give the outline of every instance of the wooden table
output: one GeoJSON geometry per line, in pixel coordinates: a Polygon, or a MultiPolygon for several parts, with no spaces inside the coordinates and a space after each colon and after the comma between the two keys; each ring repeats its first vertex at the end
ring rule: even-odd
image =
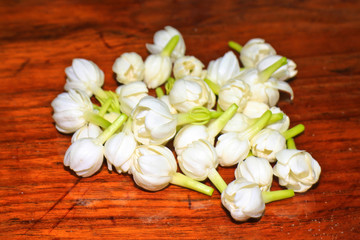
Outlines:
{"type": "MultiPolygon", "coordinates": [[[[0,1],[0,142],[0,239],[68,239],[243,239],[359,239],[360,208],[360,129],[360,1],[284,1],[280,3],[272,1],[57,1],[0,1]],[[112,63],[123,52],[135,51],[145,58],[148,54],[144,44],[152,42],[153,34],[167,25],[175,27],[183,34],[187,48],[187,55],[194,55],[206,65],[229,50],[227,42],[232,39],[244,45],[250,38],[261,37],[268,42],[281,54],[297,62],[298,75],[290,82],[296,97],[291,103],[287,94],[282,94],[279,105],[290,117],[292,126],[302,122],[306,127],[305,133],[296,138],[297,147],[309,151],[322,167],[321,179],[315,187],[290,199],[268,204],[264,215],[260,220],[241,223],[234,222],[220,201],[220,194],[215,191],[212,197],[172,185],[159,192],[148,192],[135,187],[131,176],[108,172],[104,164],[101,172],[89,178],[79,178],[63,166],[63,156],[70,143],[70,136],[56,132],[52,118],[51,101],[62,92],[65,81],[64,69],[71,64],[72,59],[80,57],[94,61],[105,73],[105,89],[114,91],[117,85],[112,72],[112,63]]],[[[218,168],[227,184],[234,179],[234,168],[218,168]]],[[[272,190],[281,189],[275,180],[272,190]]]]}

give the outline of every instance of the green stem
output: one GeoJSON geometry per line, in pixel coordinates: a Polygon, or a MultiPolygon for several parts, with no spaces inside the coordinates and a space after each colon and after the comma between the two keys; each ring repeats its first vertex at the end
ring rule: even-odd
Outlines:
{"type": "Polygon", "coordinates": [[[101,102],[107,101],[105,100],[108,99],[108,96],[104,90],[98,87],[97,87],[93,89],[93,92],[96,98],[101,102]]]}
{"type": "Polygon", "coordinates": [[[234,116],[237,111],[238,107],[234,102],[224,113],[208,126],[208,131],[210,139],[211,138],[215,138],[225,126],[230,119],[234,116]]]}
{"type": "Polygon", "coordinates": [[[242,48],[242,46],[238,43],[234,41],[229,41],[228,43],[229,47],[238,52],[239,54],[242,48]]]}
{"type": "Polygon", "coordinates": [[[214,189],[204,184],[190,178],[180,173],[176,172],[172,177],[170,183],[175,185],[188,188],[207,195],[210,196],[211,196],[214,190],[214,189]]]}
{"type": "Polygon", "coordinates": [[[280,69],[279,68],[287,63],[287,61],[286,57],[283,57],[281,58],[273,64],[265,69],[259,73],[259,81],[262,82],[266,82],[276,70],[280,69]]]}
{"type": "Polygon", "coordinates": [[[284,114],[282,113],[274,113],[276,114],[272,114],[271,117],[268,122],[268,125],[275,123],[283,119],[284,114]]]}
{"type": "Polygon", "coordinates": [[[223,112],[211,111],[205,107],[201,106],[197,106],[199,107],[194,107],[193,109],[186,113],[180,113],[176,114],[177,121],[177,125],[183,125],[192,123],[193,124],[199,124],[203,125],[208,123],[212,118],[216,118],[223,114],[221,113],[223,112]]]}
{"type": "Polygon", "coordinates": [[[161,56],[167,57],[171,57],[170,56],[172,52],[176,46],[180,38],[179,35],[176,35],[172,37],[164,48],[161,53],[161,56]]]}
{"type": "Polygon", "coordinates": [[[264,191],[262,192],[262,196],[264,203],[267,203],[279,200],[281,200],[292,197],[295,195],[293,190],[291,189],[287,189],[287,190],[269,191],[264,191]]]}
{"type": "Polygon", "coordinates": [[[95,110],[99,110],[100,112],[101,107],[93,103],[92,106],[93,104],[93,109],[95,110]]]}
{"type": "Polygon", "coordinates": [[[216,83],[206,78],[204,80],[209,87],[214,93],[214,94],[218,95],[220,90],[220,86],[216,83]]]}
{"type": "Polygon", "coordinates": [[[97,137],[97,141],[101,144],[103,144],[116,132],[127,119],[128,118],[127,115],[123,114],[122,114],[107,128],[97,137]]]}
{"type": "Polygon", "coordinates": [[[226,189],[227,185],[226,183],[220,175],[216,170],[217,169],[213,168],[211,169],[210,169],[208,177],[209,179],[215,186],[219,191],[221,193],[226,189]]]}
{"type": "Polygon", "coordinates": [[[91,123],[101,127],[104,129],[108,128],[111,124],[110,122],[97,114],[92,112],[85,112],[84,115],[83,115],[86,120],[91,123]]]}
{"type": "Polygon", "coordinates": [[[165,95],[163,89],[161,87],[157,87],[155,90],[157,98],[160,98],[165,95]]]}
{"type": "Polygon", "coordinates": [[[296,145],[294,139],[293,138],[289,138],[288,140],[287,138],[287,149],[296,149],[296,145]]]}
{"type": "Polygon", "coordinates": [[[269,110],[265,111],[262,116],[256,120],[257,121],[250,126],[244,131],[240,133],[239,134],[240,138],[245,139],[251,140],[254,136],[266,126],[268,125],[268,122],[272,115],[271,111],[269,110]]]}
{"type": "Polygon", "coordinates": [[[216,110],[218,111],[210,111],[210,118],[212,119],[220,117],[224,112],[220,110],[221,111],[216,110]]]}
{"type": "Polygon", "coordinates": [[[166,82],[165,85],[166,94],[169,95],[170,92],[173,87],[174,83],[175,83],[175,79],[171,77],[169,77],[166,82]]]}
{"type": "Polygon", "coordinates": [[[287,139],[292,138],[303,132],[305,130],[305,126],[303,124],[299,124],[293,127],[294,128],[289,129],[282,134],[286,140],[287,139]]]}
{"type": "Polygon", "coordinates": [[[112,98],[108,98],[105,102],[100,108],[98,115],[102,117],[105,115],[112,102],[112,98]]]}

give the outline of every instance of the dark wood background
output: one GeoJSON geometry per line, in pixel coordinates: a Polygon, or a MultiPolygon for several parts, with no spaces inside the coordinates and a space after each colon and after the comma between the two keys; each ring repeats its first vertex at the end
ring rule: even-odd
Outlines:
{"type": "MultiPolygon", "coordinates": [[[[93,0],[85,1],[0,1],[0,209],[0,239],[28,238],[53,239],[75,238],[84,239],[264,239],[359,239],[360,207],[360,149],[360,1],[354,1],[229,1],[97,1],[93,0]],[[221,204],[218,191],[211,197],[172,185],[161,192],[146,192],[134,186],[131,176],[109,173],[104,165],[101,172],[91,178],[78,178],[63,167],[63,157],[71,138],[55,131],[50,103],[63,89],[65,78],[64,68],[71,64],[72,59],[80,57],[94,61],[105,73],[105,89],[115,90],[117,86],[111,68],[115,59],[124,52],[136,51],[144,58],[148,55],[144,43],[152,43],[153,34],[167,25],[175,26],[183,35],[187,48],[187,55],[194,55],[207,66],[208,62],[221,56],[228,50],[227,43],[231,39],[243,44],[251,38],[262,37],[281,54],[297,62],[299,74],[290,83],[296,95],[291,103],[283,93],[279,106],[291,117],[291,126],[302,122],[306,127],[305,132],[296,139],[297,147],[309,151],[322,167],[322,174],[319,183],[309,191],[287,200],[268,204],[264,216],[258,221],[251,221],[239,224],[233,221],[221,204]]],[[[234,168],[219,168],[219,172],[228,183],[234,179],[234,168]]],[[[275,180],[272,189],[281,189],[275,180]]]]}

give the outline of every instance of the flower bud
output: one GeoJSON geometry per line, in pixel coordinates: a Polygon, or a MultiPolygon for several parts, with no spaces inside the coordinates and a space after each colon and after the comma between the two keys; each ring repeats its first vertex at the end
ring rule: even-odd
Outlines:
{"type": "Polygon", "coordinates": [[[273,171],[272,167],[267,159],[254,157],[255,156],[251,156],[242,161],[240,161],[235,171],[235,175],[236,179],[243,178],[250,182],[252,182],[258,184],[261,191],[270,191],[273,179],[273,171]]]}
{"type": "Polygon", "coordinates": [[[209,136],[207,129],[207,127],[203,125],[193,125],[189,124],[181,128],[174,138],[173,144],[177,155],[180,155],[183,150],[190,144],[195,141],[202,139],[204,139],[208,140],[209,136]]]}
{"type": "Polygon", "coordinates": [[[85,59],[73,59],[72,66],[65,68],[65,72],[67,76],[65,87],[64,87],[67,92],[71,89],[79,89],[85,92],[88,96],[92,96],[94,92],[104,84],[104,74],[102,70],[93,62],[85,59]]]}
{"type": "MultiPolygon", "coordinates": [[[[287,63],[275,71],[271,76],[276,79],[280,81],[284,81],[289,79],[293,77],[297,74],[296,65],[292,60],[288,59],[287,58],[287,63]]],[[[282,58],[282,56],[276,55],[271,55],[264,58],[260,61],[258,63],[256,67],[257,67],[258,71],[262,71],[273,64],[277,61],[282,58]]]]}
{"type": "Polygon", "coordinates": [[[138,82],[133,82],[128,84],[119,86],[116,90],[120,104],[120,110],[124,113],[129,116],[131,112],[142,98],[146,96],[148,96],[148,90],[144,82],[140,81],[136,81],[138,82]]]}
{"type": "Polygon", "coordinates": [[[238,60],[234,53],[232,51],[228,51],[224,56],[210,62],[207,69],[207,78],[221,87],[222,86],[229,80],[235,78],[237,78],[240,74],[240,68],[238,60]]]}
{"type": "Polygon", "coordinates": [[[218,162],[216,152],[212,144],[206,140],[200,139],[201,140],[195,141],[187,146],[181,153],[178,157],[178,162],[181,169],[183,173],[191,178],[196,180],[201,181],[205,180],[208,176],[211,169],[215,169],[218,165],[218,162]]]}
{"type": "Polygon", "coordinates": [[[267,159],[270,162],[274,162],[276,161],[275,154],[284,149],[286,149],[286,140],[283,136],[282,134],[275,130],[265,128],[265,129],[261,130],[256,136],[251,139],[251,150],[254,155],[255,156],[267,159]]]}
{"type": "Polygon", "coordinates": [[[256,67],[257,63],[267,56],[271,55],[275,55],[276,53],[275,49],[269,44],[264,41],[266,40],[259,38],[255,38],[250,40],[242,47],[240,54],[240,59],[245,68],[252,68],[256,67]]]}
{"type": "Polygon", "coordinates": [[[223,129],[222,128],[222,133],[233,132],[241,132],[247,128],[251,123],[252,122],[249,117],[242,113],[236,113],[227,123],[223,129]]]}
{"type": "Polygon", "coordinates": [[[240,221],[245,221],[250,218],[259,218],[262,216],[265,209],[265,204],[262,198],[261,191],[259,187],[256,183],[250,182],[243,178],[239,178],[230,183],[225,190],[221,193],[221,201],[223,205],[230,213],[233,219],[240,221]]]}
{"type": "Polygon", "coordinates": [[[266,128],[267,128],[279,131],[281,133],[285,132],[289,128],[290,124],[290,119],[280,108],[276,107],[271,107],[270,110],[273,114],[280,113],[284,114],[283,115],[283,119],[276,122],[272,124],[266,126],[266,128]]]}
{"type": "Polygon", "coordinates": [[[188,76],[182,79],[176,80],[169,94],[169,98],[170,102],[174,107],[176,109],[180,112],[187,112],[195,107],[200,106],[204,106],[210,109],[215,105],[216,98],[214,94],[205,82],[199,78],[188,76]]]}
{"type": "Polygon", "coordinates": [[[170,102],[169,95],[164,95],[159,98],[159,99],[165,103],[168,107],[172,115],[173,114],[177,114],[178,112],[170,102]]]}
{"type": "Polygon", "coordinates": [[[175,116],[171,114],[169,109],[165,103],[158,99],[151,96],[147,96],[142,98],[132,112],[131,116],[133,120],[132,127],[133,132],[135,136],[136,140],[143,144],[149,145],[150,144],[157,145],[164,144],[174,136],[176,132],[177,121],[175,116]]]}
{"type": "Polygon", "coordinates": [[[172,176],[176,173],[177,169],[176,161],[172,152],[167,148],[163,146],[144,145],[137,147],[131,167],[131,173],[136,184],[141,187],[150,191],[156,191],[160,190],[164,188],[171,182],[172,176]]]}
{"type": "Polygon", "coordinates": [[[86,94],[86,93],[80,90],[74,90],[70,89],[69,92],[64,92],[60,94],[52,101],[51,105],[54,111],[53,118],[55,121],[57,130],[63,133],[72,133],[79,129],[87,123],[87,121],[83,115],[87,112],[92,112],[93,110],[92,103],[90,99],[86,94]]]}
{"type": "Polygon", "coordinates": [[[144,80],[144,63],[140,55],[134,52],[129,52],[131,53],[124,53],[119,57],[116,59],[112,67],[113,72],[116,73],[116,79],[119,83],[126,84],[133,82],[140,81],[144,80]]]}
{"type": "Polygon", "coordinates": [[[71,140],[72,143],[79,139],[84,138],[95,138],[101,134],[102,132],[101,128],[100,127],[96,125],[91,123],[88,123],[82,127],[75,132],[72,137],[71,140]]]}
{"type": "Polygon", "coordinates": [[[183,56],[184,56],[186,49],[185,43],[183,38],[180,32],[176,29],[170,26],[166,26],[164,30],[157,31],[154,35],[153,42],[154,40],[154,44],[146,44],[146,47],[150,53],[155,54],[159,54],[167,44],[170,40],[173,37],[177,35],[180,37],[178,42],[174,50],[172,51],[171,56],[172,61],[174,61],[179,58],[183,56]]]}
{"type": "Polygon", "coordinates": [[[172,64],[170,58],[170,57],[159,55],[150,55],[146,58],[145,63],[145,70],[144,81],[149,89],[154,89],[159,86],[166,82],[166,80],[170,77],[172,68],[172,64]]]}
{"type": "Polygon", "coordinates": [[[242,139],[240,138],[238,133],[233,132],[229,132],[221,135],[218,138],[218,140],[215,147],[219,162],[221,166],[232,166],[242,161],[248,156],[250,149],[250,143],[248,139],[242,139]]]}
{"type": "Polygon", "coordinates": [[[201,78],[203,75],[203,71],[204,65],[200,60],[193,56],[184,56],[182,57],[177,59],[174,64],[173,71],[173,72],[175,79],[180,79],[185,77],[186,76],[191,76],[201,78]]]}
{"type": "Polygon", "coordinates": [[[296,192],[304,192],[308,190],[314,184],[318,181],[321,173],[321,168],[317,161],[311,156],[308,152],[294,149],[284,149],[276,154],[277,163],[275,165],[273,169],[274,173],[279,179],[279,184],[289,189],[292,189],[296,192]]]}
{"type": "Polygon", "coordinates": [[[222,109],[227,109],[231,104],[235,103],[238,107],[238,112],[242,112],[251,96],[250,87],[244,82],[240,80],[236,79],[231,79],[225,83],[220,89],[219,94],[218,103],[222,109]]]}
{"type": "Polygon", "coordinates": [[[243,111],[243,114],[249,118],[257,118],[261,116],[262,114],[268,110],[269,110],[269,106],[263,102],[251,101],[252,100],[248,101],[243,111]]]}
{"type": "Polygon", "coordinates": [[[94,174],[99,170],[102,165],[103,161],[103,145],[97,142],[96,139],[88,138],[83,138],[78,140],[71,144],[71,145],[68,149],[65,154],[64,161],[64,165],[69,167],[79,176],[84,177],[88,177],[94,174]]]}

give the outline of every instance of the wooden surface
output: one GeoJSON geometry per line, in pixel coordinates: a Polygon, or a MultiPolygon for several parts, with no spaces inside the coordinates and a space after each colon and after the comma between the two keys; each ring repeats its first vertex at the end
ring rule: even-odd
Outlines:
{"type": "MultiPolygon", "coordinates": [[[[279,239],[359,239],[360,208],[360,129],[360,1],[281,1],[200,1],[34,1],[0,1],[0,146],[0,239],[32,238],[47,239],[75,238],[80,239],[279,239]],[[70,66],[73,58],[81,57],[94,61],[105,73],[105,89],[114,90],[117,86],[111,68],[114,61],[122,52],[136,51],[144,58],[148,55],[144,43],[152,43],[153,34],[167,25],[175,26],[183,35],[187,48],[187,55],[194,55],[207,66],[208,62],[221,56],[228,50],[227,42],[232,39],[242,44],[254,37],[264,38],[281,54],[297,62],[299,74],[290,83],[296,95],[291,103],[283,93],[279,106],[291,117],[291,126],[302,122],[306,127],[305,133],[296,138],[297,148],[308,150],[323,168],[320,182],[309,191],[287,200],[268,204],[264,216],[258,221],[251,221],[239,224],[233,221],[221,204],[218,191],[211,197],[172,185],[160,192],[146,192],[134,186],[131,176],[109,173],[104,165],[101,172],[91,178],[79,178],[63,167],[63,157],[71,138],[55,131],[50,103],[63,89],[65,81],[64,67],[70,66]]],[[[234,168],[218,169],[227,183],[233,180],[234,168]]],[[[281,189],[275,180],[272,190],[281,189]]]]}

